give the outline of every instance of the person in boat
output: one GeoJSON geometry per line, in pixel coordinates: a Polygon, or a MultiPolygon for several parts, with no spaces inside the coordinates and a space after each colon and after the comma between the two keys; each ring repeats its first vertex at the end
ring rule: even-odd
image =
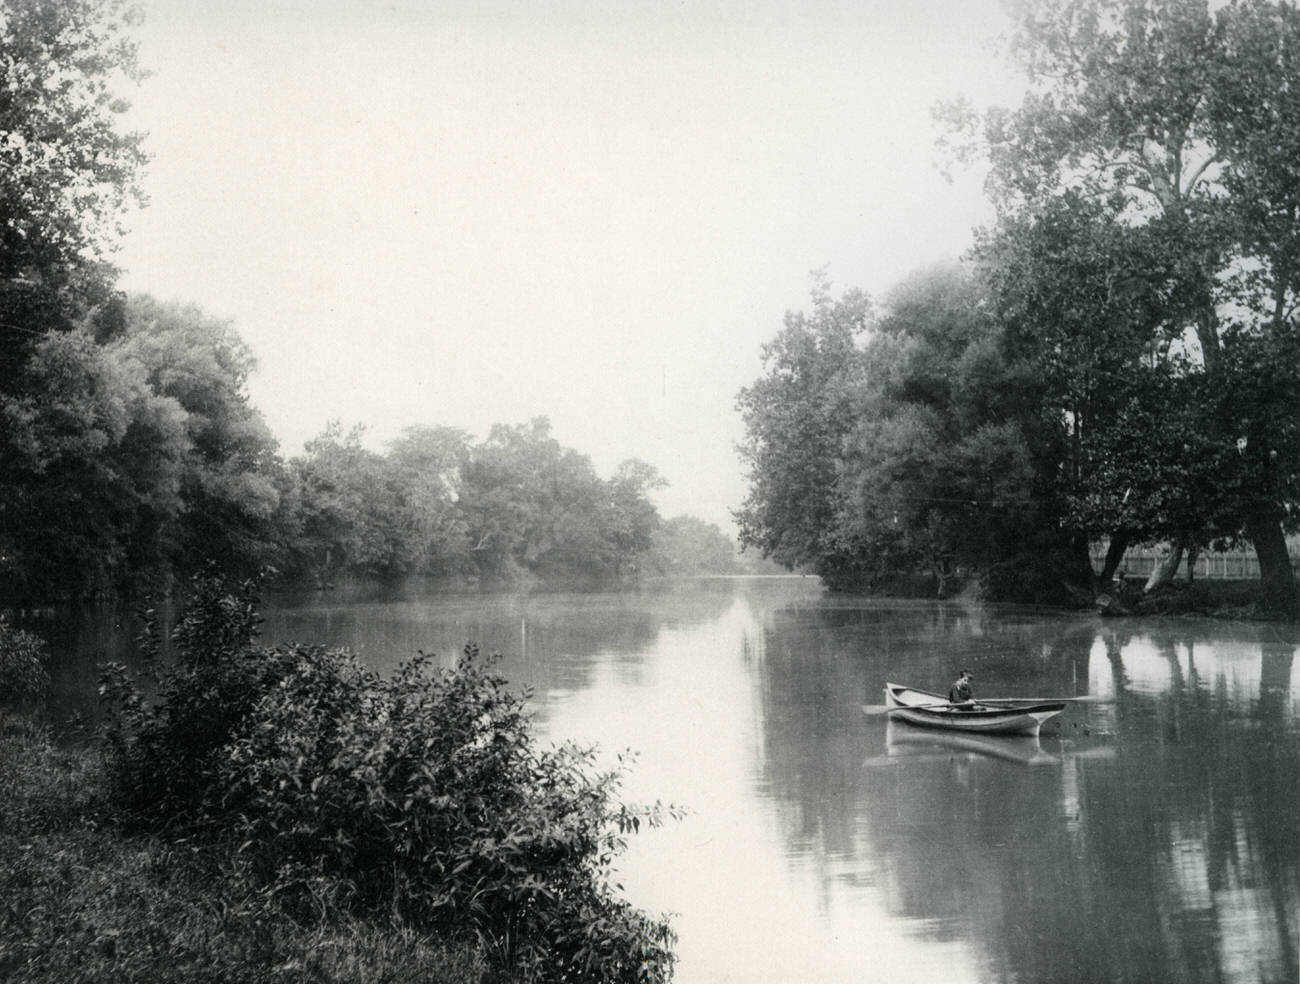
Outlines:
{"type": "Polygon", "coordinates": [[[973,694],[972,682],[974,678],[970,670],[962,668],[958,677],[950,689],[948,699],[951,704],[960,705],[961,709],[973,709],[975,705],[973,694]]]}

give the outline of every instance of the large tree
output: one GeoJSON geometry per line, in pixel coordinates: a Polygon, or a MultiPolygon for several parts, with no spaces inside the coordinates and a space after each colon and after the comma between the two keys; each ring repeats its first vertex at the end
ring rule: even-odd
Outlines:
{"type": "MultiPolygon", "coordinates": [[[[128,105],[123,92],[140,78],[132,29],[138,19],[138,7],[122,0],[5,0],[0,5],[0,215],[0,370],[0,391],[8,391],[43,331],[68,328],[90,310],[101,310],[113,300],[114,271],[110,262],[128,206],[141,200],[137,178],[145,160],[140,136],[121,125],[128,105]]],[[[112,331],[112,318],[100,317],[101,330],[112,331]]]]}
{"type": "MultiPolygon", "coordinates": [[[[1119,320],[1125,331],[1145,332],[1140,358],[1197,382],[1177,389],[1188,401],[1208,406],[1207,395],[1232,389],[1234,403],[1215,402],[1220,417],[1203,417],[1195,429],[1218,440],[1209,455],[1221,471],[1212,487],[1237,493],[1229,509],[1260,557],[1267,601],[1277,609],[1294,612],[1296,591],[1282,530],[1294,518],[1294,453],[1283,431],[1259,433],[1262,420],[1283,424],[1288,412],[1274,401],[1292,387],[1243,372],[1244,366],[1269,364],[1261,350],[1284,354],[1293,337],[1300,182],[1295,181],[1295,49],[1300,40],[1300,23],[1292,3],[1235,3],[1212,13],[1205,0],[1046,0],[1016,3],[1013,48],[1026,72],[1030,89],[1018,109],[993,111],[983,119],[982,137],[991,165],[988,187],[1000,218],[991,253],[1016,251],[1005,243],[1060,215],[1064,202],[1088,210],[1092,226],[1085,244],[1112,273],[1103,295],[1088,280],[1099,265],[1083,262],[1073,283],[1063,264],[1052,270],[1053,280],[1024,280],[1019,286],[1030,298],[1057,292],[1044,311],[1069,309],[1071,297],[1088,301],[1078,329],[1098,351],[1119,320]],[[1245,454],[1234,454],[1239,438],[1247,438],[1245,454]]],[[[1148,423],[1184,427],[1195,407],[1144,405],[1148,423]]],[[[1204,495],[1205,508],[1190,536],[1221,523],[1224,503],[1218,492],[1204,495]]],[[[1021,328],[1045,338],[1062,327],[1049,316],[1021,328]]],[[[1187,479],[1174,467],[1158,480],[1170,488],[1187,479]]],[[[1171,387],[1154,387],[1149,394],[1169,398],[1171,387]]]]}
{"type": "Polygon", "coordinates": [[[184,452],[180,488],[180,507],[163,532],[159,561],[182,572],[197,570],[208,561],[216,561],[232,573],[249,573],[271,560],[272,520],[279,503],[277,445],[262,415],[250,402],[246,384],[255,364],[250,350],[229,322],[206,314],[195,306],[161,302],[144,294],[129,298],[124,333],[105,347],[117,360],[136,364],[144,374],[153,393],[176,404],[184,426],[184,452]]]}
{"type": "Polygon", "coordinates": [[[44,596],[104,588],[127,564],[123,539],[134,506],[147,499],[151,508],[169,509],[168,452],[143,453],[140,440],[168,442],[177,430],[166,408],[157,405],[139,372],[108,357],[96,344],[121,331],[125,317],[110,261],[128,205],[139,198],[137,177],[144,160],[140,136],[123,128],[124,92],[138,79],[132,5],[112,0],[3,0],[0,4],[0,591],[44,596]],[[148,493],[132,486],[132,472],[137,480],[154,483],[148,493]]]}

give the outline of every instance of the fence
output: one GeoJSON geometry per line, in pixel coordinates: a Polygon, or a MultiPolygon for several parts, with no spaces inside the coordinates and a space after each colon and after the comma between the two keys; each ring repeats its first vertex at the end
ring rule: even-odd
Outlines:
{"type": "MultiPolygon", "coordinates": [[[[1260,575],[1258,558],[1252,549],[1244,548],[1221,552],[1201,551],[1197,557],[1194,574],[1195,578],[1234,579],[1256,579],[1260,575]]],[[[1120,570],[1130,576],[1148,577],[1168,551],[1164,548],[1150,547],[1131,547],[1127,551],[1120,565],[1120,570]]],[[[1104,567],[1107,543],[1093,544],[1090,552],[1094,570],[1100,571],[1104,567]]],[[[1293,541],[1288,542],[1293,567],[1300,571],[1300,545],[1293,541]]],[[[1178,570],[1179,576],[1186,576],[1186,557],[1178,570]]]]}

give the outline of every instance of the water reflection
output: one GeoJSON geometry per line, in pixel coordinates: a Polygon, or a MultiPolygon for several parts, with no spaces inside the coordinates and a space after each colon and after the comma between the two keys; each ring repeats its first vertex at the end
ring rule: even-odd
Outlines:
{"type": "Polygon", "coordinates": [[[913,727],[907,724],[888,721],[886,725],[886,742],[887,756],[883,760],[876,758],[868,759],[863,765],[896,763],[900,759],[916,760],[927,758],[947,761],[962,758],[982,757],[1028,765],[1060,765],[1060,756],[1044,748],[1039,736],[1006,736],[948,732],[913,727]]]}
{"type": "MultiPolygon", "coordinates": [[[[1297,980],[1300,814],[1300,686],[1295,629],[1189,620],[1110,620],[1021,609],[828,598],[810,581],[708,582],[627,594],[297,599],[268,611],[265,639],[348,644],[381,670],[421,649],[451,657],[469,638],[503,653],[502,671],[516,684],[536,687],[537,723],[545,735],[641,751],[628,795],[682,802],[693,811],[684,823],[637,837],[622,877],[637,905],[678,913],[680,984],[807,981],[1242,982],[1297,980]],[[885,679],[942,692],[962,665],[975,669],[978,696],[1101,695],[1113,703],[1070,705],[1037,740],[945,735],[862,715],[861,704],[880,702],[885,679]]],[[[64,668],[61,687],[72,693],[82,670],[64,668]]],[[[121,630],[100,629],[106,648],[121,630]]]]}
{"type": "Polygon", "coordinates": [[[816,633],[815,656],[797,648],[780,613],[769,621],[764,674],[766,770],[773,788],[794,796],[795,810],[785,832],[791,858],[822,854],[840,859],[828,872],[828,896],[864,884],[886,886],[884,902],[892,916],[921,926],[928,938],[969,942],[982,979],[1148,981],[1290,980],[1296,977],[1297,757],[1293,643],[1272,630],[1197,623],[1131,624],[1122,633],[1090,623],[1028,615],[966,620],[941,611],[900,609],[829,618],[816,633]],[[1027,744],[985,738],[980,748],[965,738],[889,723],[862,738],[871,749],[856,776],[846,771],[840,751],[851,726],[835,693],[870,691],[887,677],[933,687],[953,673],[953,657],[988,664],[976,676],[1002,693],[1072,694],[1071,686],[1117,698],[1111,707],[1077,705],[1062,716],[1059,735],[1027,744]],[[858,646],[846,623],[873,638],[875,646],[858,646]]]}

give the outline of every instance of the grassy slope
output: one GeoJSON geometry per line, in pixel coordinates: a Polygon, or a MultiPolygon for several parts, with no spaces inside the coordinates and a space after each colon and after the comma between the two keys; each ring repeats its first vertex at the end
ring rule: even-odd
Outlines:
{"type": "Polygon", "coordinates": [[[104,803],[101,767],[93,752],[58,750],[24,723],[10,721],[0,739],[0,883],[0,981],[39,984],[79,982],[174,982],[180,984],[251,982],[316,982],[477,984],[485,978],[482,962],[470,947],[443,946],[405,930],[350,920],[308,927],[295,924],[270,901],[199,858],[185,845],[125,835],[112,824],[104,803]]]}

